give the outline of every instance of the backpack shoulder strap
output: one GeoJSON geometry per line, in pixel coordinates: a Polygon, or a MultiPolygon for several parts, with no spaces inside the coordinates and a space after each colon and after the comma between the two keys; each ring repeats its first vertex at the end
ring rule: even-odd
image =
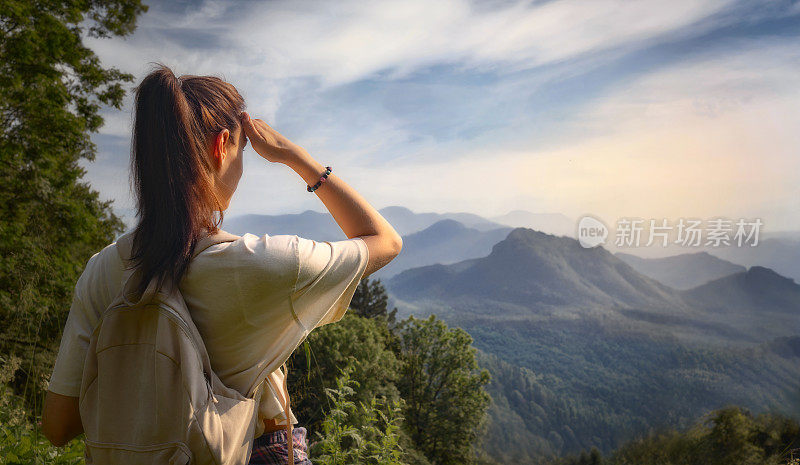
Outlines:
{"type": "Polygon", "coordinates": [[[285,428],[287,435],[287,440],[289,463],[290,465],[294,465],[293,438],[293,425],[291,419],[292,415],[289,397],[288,382],[288,367],[284,361],[283,367],[284,375],[283,385],[284,391],[284,411],[286,418],[287,424],[285,428]]]}

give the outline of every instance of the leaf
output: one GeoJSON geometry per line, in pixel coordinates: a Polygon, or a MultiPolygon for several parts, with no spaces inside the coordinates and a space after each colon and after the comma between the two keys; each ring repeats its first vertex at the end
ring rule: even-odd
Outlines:
{"type": "Polygon", "coordinates": [[[308,339],[306,339],[303,343],[304,350],[304,354],[306,359],[307,365],[307,381],[310,381],[311,377],[311,352],[310,345],[308,341],[308,339]]]}

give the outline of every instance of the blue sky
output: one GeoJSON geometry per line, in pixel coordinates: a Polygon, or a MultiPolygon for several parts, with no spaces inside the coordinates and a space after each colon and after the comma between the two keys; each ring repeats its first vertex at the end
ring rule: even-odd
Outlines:
{"type": "MultiPolygon", "coordinates": [[[[368,2],[349,1],[193,2],[151,3],[134,34],[124,39],[85,39],[106,64],[134,74],[138,82],[156,61],[172,67],[176,74],[214,74],[234,84],[246,99],[250,114],[263,119],[334,170],[377,208],[400,204],[416,211],[466,211],[493,217],[518,208],[541,213],[558,212],[574,218],[589,213],[612,222],[619,217],[669,218],[694,217],[762,218],[765,232],[800,228],[800,45],[800,3],[722,0],[477,2],[444,0],[440,1],[368,2]]],[[[247,148],[245,172],[227,215],[294,213],[309,209],[324,211],[323,204],[288,167],[269,163],[247,148]]],[[[96,161],[83,163],[89,182],[125,216],[134,208],[128,178],[131,94],[123,110],[105,109],[106,125],[93,138],[100,148],[96,161]]]]}

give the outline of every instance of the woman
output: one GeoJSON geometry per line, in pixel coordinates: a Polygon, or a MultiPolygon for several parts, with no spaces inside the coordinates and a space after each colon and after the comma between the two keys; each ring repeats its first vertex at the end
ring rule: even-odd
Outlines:
{"type": "MultiPolygon", "coordinates": [[[[328,170],[304,149],[286,138],[259,119],[252,119],[244,110],[245,102],[234,86],[214,76],[177,76],[161,64],[136,87],[131,169],[136,188],[138,225],[124,236],[132,238],[133,260],[144,270],[143,286],[153,277],[177,282],[206,345],[215,370],[225,384],[244,393],[260,381],[259,374],[270,373],[258,413],[265,432],[255,440],[251,463],[284,463],[288,457],[285,427],[298,422],[289,408],[289,419],[282,405],[287,398],[281,366],[314,328],[341,320],[360,280],[386,265],[401,252],[402,239],[392,226],[360,195],[333,172],[323,176],[328,170]],[[319,242],[293,235],[246,234],[236,240],[211,246],[189,261],[196,242],[210,232],[216,232],[243,173],[242,153],[249,139],[255,151],[269,162],[284,164],[296,172],[324,204],[349,239],[319,242]]],[[[83,432],[78,405],[82,373],[89,337],[106,307],[120,290],[123,265],[116,247],[118,240],[92,256],[78,281],[45,402],[41,430],[51,442],[59,447],[83,432]]],[[[305,427],[294,428],[294,463],[308,463],[305,427]]]]}

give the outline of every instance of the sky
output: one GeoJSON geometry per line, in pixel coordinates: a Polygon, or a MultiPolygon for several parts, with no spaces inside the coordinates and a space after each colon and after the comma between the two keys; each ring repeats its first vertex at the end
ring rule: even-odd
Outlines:
{"type": "MultiPolygon", "coordinates": [[[[150,10],[139,18],[136,32],[124,38],[84,38],[104,64],[134,74],[123,109],[103,108],[106,125],[92,137],[99,149],[95,162],[83,161],[87,179],[104,200],[113,200],[114,211],[131,221],[135,205],[129,178],[132,88],[160,61],[178,74],[213,74],[233,83],[244,97],[251,117],[260,118],[332,169],[376,208],[399,204],[416,212],[470,212],[489,217],[520,209],[538,213],[561,213],[574,219],[589,214],[613,224],[619,217],[662,218],[760,218],[763,231],[800,231],[800,2],[715,0],[613,0],[492,1],[438,0],[309,2],[293,0],[261,2],[177,1],[148,3],[150,10]]],[[[291,168],[264,160],[248,146],[245,152],[244,173],[226,216],[326,211],[324,205],[291,168]]]]}

